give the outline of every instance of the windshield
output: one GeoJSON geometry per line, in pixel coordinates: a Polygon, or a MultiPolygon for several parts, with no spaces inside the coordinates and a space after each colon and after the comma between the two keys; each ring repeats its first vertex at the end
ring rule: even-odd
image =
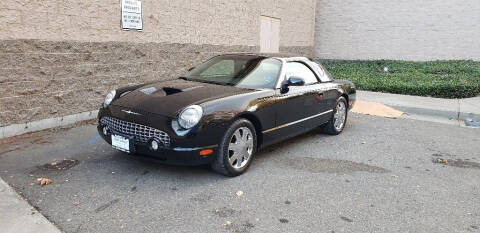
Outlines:
{"type": "Polygon", "coordinates": [[[185,77],[186,79],[194,81],[212,83],[223,85],[228,85],[249,88],[274,88],[276,84],[281,68],[281,61],[276,59],[253,56],[244,56],[233,55],[229,56],[219,56],[213,58],[191,70],[185,77]]]}

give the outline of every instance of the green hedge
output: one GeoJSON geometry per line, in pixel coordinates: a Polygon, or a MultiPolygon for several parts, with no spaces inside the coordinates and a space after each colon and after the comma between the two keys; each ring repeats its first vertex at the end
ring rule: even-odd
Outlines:
{"type": "Polygon", "coordinates": [[[336,79],[346,79],[352,81],[359,90],[364,90],[422,96],[428,96],[446,98],[461,98],[472,97],[480,95],[480,62],[472,61],[439,61],[417,62],[383,60],[373,61],[355,61],[333,60],[316,60],[325,66],[336,79]],[[388,72],[384,72],[384,67],[388,67],[388,72]]]}

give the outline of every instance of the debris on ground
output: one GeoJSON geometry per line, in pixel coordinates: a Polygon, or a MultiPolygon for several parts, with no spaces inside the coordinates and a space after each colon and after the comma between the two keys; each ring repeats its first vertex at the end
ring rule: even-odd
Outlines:
{"type": "Polygon", "coordinates": [[[236,195],[240,197],[241,196],[243,195],[243,191],[238,191],[237,190],[236,195]]]}
{"type": "Polygon", "coordinates": [[[282,223],[287,223],[290,221],[284,218],[281,218],[278,220],[282,223]]]}
{"type": "Polygon", "coordinates": [[[398,118],[404,114],[404,112],[399,111],[395,109],[379,103],[359,100],[357,100],[355,105],[351,111],[357,113],[369,115],[379,116],[389,118],[398,118]]]}
{"type": "Polygon", "coordinates": [[[432,161],[434,163],[450,166],[455,167],[461,168],[476,169],[480,169],[480,163],[472,161],[469,161],[469,159],[464,159],[466,160],[460,159],[453,159],[453,158],[446,160],[448,159],[438,158],[433,158],[432,161]]]}
{"type": "Polygon", "coordinates": [[[52,180],[47,178],[41,177],[42,178],[38,178],[37,181],[38,181],[40,186],[43,186],[48,185],[52,183],[52,180]]]}
{"type": "Polygon", "coordinates": [[[446,159],[438,158],[434,158],[433,161],[435,163],[447,164],[448,162],[448,160],[446,159]]]}
{"type": "Polygon", "coordinates": [[[224,226],[228,226],[232,224],[230,221],[226,221],[224,225],[224,226]]]}

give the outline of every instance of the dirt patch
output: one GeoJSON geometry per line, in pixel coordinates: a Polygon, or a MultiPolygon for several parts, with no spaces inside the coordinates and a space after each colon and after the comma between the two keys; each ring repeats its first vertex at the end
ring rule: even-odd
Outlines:
{"type": "Polygon", "coordinates": [[[255,225],[248,221],[246,221],[238,224],[232,223],[234,224],[227,225],[227,229],[232,232],[239,233],[246,233],[250,232],[251,229],[255,227],[255,225]]]}
{"type": "Polygon", "coordinates": [[[67,170],[79,164],[79,161],[74,159],[65,159],[60,161],[56,161],[49,163],[45,164],[39,167],[42,170],[48,170],[52,171],[59,170],[67,170]]]}
{"type": "MultiPolygon", "coordinates": [[[[476,169],[480,169],[480,163],[472,161],[468,158],[467,158],[462,159],[457,157],[466,157],[452,154],[444,153],[435,153],[431,155],[433,156],[432,161],[433,163],[438,164],[455,167],[462,168],[476,169]]],[[[472,160],[476,160],[473,157],[472,160]]]]}
{"type": "Polygon", "coordinates": [[[284,218],[280,218],[279,221],[282,223],[288,223],[289,221],[288,220],[284,218]]]}
{"type": "Polygon", "coordinates": [[[34,134],[26,134],[18,136],[8,138],[0,139],[0,155],[6,154],[10,152],[27,148],[31,147],[33,145],[39,145],[51,143],[47,138],[45,134],[46,133],[38,133],[34,134]]]}
{"type": "Polygon", "coordinates": [[[350,222],[353,222],[353,220],[344,216],[339,217],[344,221],[352,223],[350,222]]]}
{"type": "Polygon", "coordinates": [[[28,173],[32,175],[43,176],[55,176],[74,167],[80,163],[80,161],[73,159],[64,159],[62,160],[56,160],[52,162],[41,165],[39,165],[35,166],[27,171],[28,173]]]}
{"type": "Polygon", "coordinates": [[[213,213],[217,216],[223,218],[231,217],[237,214],[239,212],[235,210],[227,207],[222,207],[222,208],[214,210],[213,213]]]}
{"type": "Polygon", "coordinates": [[[115,199],[111,201],[103,205],[102,205],[96,209],[95,208],[95,213],[98,213],[103,211],[109,207],[119,202],[120,199],[115,199]]]}
{"type": "Polygon", "coordinates": [[[353,109],[352,108],[352,112],[369,115],[379,116],[383,117],[392,118],[397,118],[403,115],[404,113],[395,109],[379,103],[357,100],[353,109]]]}
{"type": "Polygon", "coordinates": [[[433,163],[456,167],[461,168],[480,169],[480,163],[469,161],[468,161],[461,159],[449,159],[437,158],[433,158],[432,161],[433,163]]]}
{"type": "Polygon", "coordinates": [[[298,170],[305,171],[313,173],[343,173],[341,174],[359,172],[382,173],[387,173],[391,171],[380,167],[368,165],[363,163],[359,163],[345,160],[338,160],[317,158],[307,157],[301,157],[299,158],[292,158],[281,160],[282,165],[298,170]]]}
{"type": "Polygon", "coordinates": [[[60,127],[33,132],[11,137],[7,138],[0,139],[0,155],[1,155],[17,150],[23,150],[29,148],[34,145],[40,145],[52,143],[49,138],[50,134],[57,133],[55,132],[65,131],[74,128],[86,125],[91,125],[96,124],[96,119],[92,120],[84,121],[69,125],[60,127]]]}

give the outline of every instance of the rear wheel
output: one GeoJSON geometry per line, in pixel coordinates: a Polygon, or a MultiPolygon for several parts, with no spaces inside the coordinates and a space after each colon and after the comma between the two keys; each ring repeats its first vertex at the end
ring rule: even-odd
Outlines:
{"type": "Polygon", "coordinates": [[[346,99],[344,97],[340,97],[337,101],[334,109],[333,110],[333,114],[331,118],[326,124],[323,128],[323,131],[328,134],[332,135],[336,135],[340,134],[343,130],[345,126],[347,119],[348,112],[347,109],[348,107],[346,99]]]}
{"type": "Polygon", "coordinates": [[[257,140],[255,129],[252,123],[245,119],[239,119],[231,125],[225,134],[219,146],[219,153],[216,159],[212,162],[211,167],[217,172],[227,176],[237,176],[245,172],[250,165],[256,152],[257,140]]]}

